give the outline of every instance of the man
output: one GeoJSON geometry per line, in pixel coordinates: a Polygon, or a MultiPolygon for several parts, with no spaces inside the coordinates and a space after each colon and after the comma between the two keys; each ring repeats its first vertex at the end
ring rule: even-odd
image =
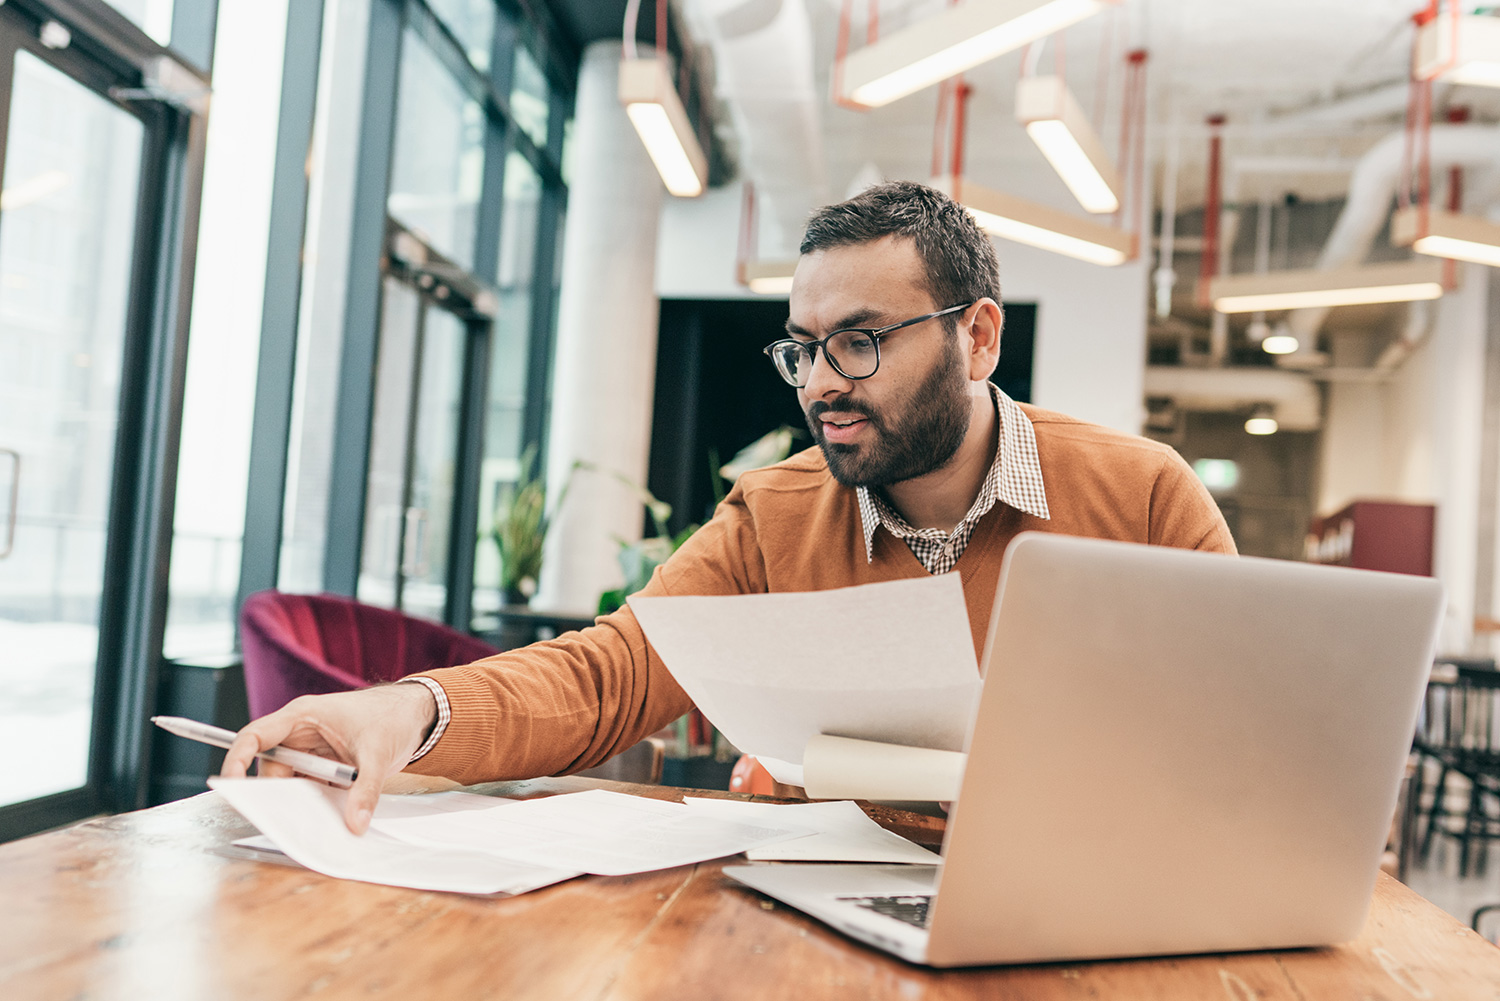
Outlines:
{"type": "MultiPolygon", "coordinates": [[[[1233,553],[1235,547],[1217,507],[1179,456],[1166,446],[1014,403],[987,381],[999,357],[1002,326],[998,266],[993,246],[962,207],[924,185],[887,183],[814,214],[804,238],[791,296],[787,336],[765,350],[797,393],[817,446],[768,469],[745,473],[716,513],[654,576],[645,594],[714,594],[816,590],[956,570],[961,574],[976,651],[980,654],[1004,550],[1016,533],[1030,529],[1233,553]]],[[[466,666],[431,671],[390,686],[301,699],[244,728],[225,759],[224,775],[242,775],[257,750],[281,743],[355,763],[360,771],[345,814],[351,830],[364,830],[384,779],[403,768],[469,782],[580,771],[620,752],[688,710],[690,702],[649,646],[628,607],[585,630],[466,666]]],[[[267,774],[288,774],[284,766],[262,765],[267,774]]]]}

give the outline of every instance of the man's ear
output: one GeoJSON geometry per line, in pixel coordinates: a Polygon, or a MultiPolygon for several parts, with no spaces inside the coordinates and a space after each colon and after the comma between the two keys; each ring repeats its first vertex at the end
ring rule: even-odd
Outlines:
{"type": "Polygon", "coordinates": [[[969,327],[969,377],[971,381],[981,381],[989,378],[998,363],[1003,327],[1003,310],[994,299],[982,298],[972,306],[973,318],[969,327]]]}

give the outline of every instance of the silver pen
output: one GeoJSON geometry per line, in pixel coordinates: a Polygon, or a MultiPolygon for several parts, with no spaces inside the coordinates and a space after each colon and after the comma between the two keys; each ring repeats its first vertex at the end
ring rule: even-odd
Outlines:
{"type": "MultiPolygon", "coordinates": [[[[277,746],[258,752],[257,757],[287,765],[299,773],[345,787],[351,786],[358,774],[357,769],[353,766],[308,753],[284,747],[277,746]]],[[[214,746],[229,748],[237,735],[232,731],[185,718],[172,716],[152,716],[151,722],[172,734],[214,746]]]]}

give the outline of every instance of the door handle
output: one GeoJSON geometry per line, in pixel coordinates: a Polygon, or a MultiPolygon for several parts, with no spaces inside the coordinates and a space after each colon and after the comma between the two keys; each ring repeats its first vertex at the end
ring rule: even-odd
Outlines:
{"type": "Polygon", "coordinates": [[[401,562],[401,573],[408,578],[419,578],[427,574],[426,557],[426,527],[427,513],[425,509],[411,506],[405,513],[404,549],[401,562]]]}
{"type": "Polygon", "coordinates": [[[11,478],[4,545],[0,549],[0,560],[9,556],[13,552],[18,518],[19,484],[19,475],[21,463],[21,457],[18,451],[7,448],[0,448],[0,455],[8,456],[11,460],[11,478]]]}

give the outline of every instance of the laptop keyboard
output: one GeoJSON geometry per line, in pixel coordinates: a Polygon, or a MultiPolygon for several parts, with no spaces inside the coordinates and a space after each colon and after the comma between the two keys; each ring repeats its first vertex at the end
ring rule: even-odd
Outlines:
{"type": "Polygon", "coordinates": [[[932,897],[928,895],[904,895],[894,896],[844,897],[840,899],[920,928],[927,927],[929,905],[932,897]]]}

